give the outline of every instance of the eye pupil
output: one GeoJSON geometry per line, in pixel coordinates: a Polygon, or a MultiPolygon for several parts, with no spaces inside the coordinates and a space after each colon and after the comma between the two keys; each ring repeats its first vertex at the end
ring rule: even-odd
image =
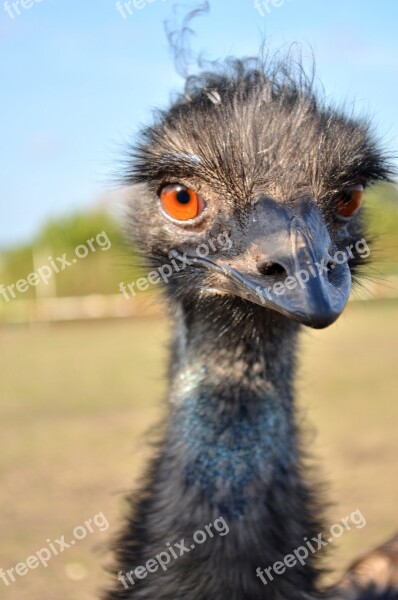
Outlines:
{"type": "Polygon", "coordinates": [[[352,199],[352,191],[344,191],[341,196],[341,199],[342,203],[349,203],[352,199]]]}
{"type": "Polygon", "coordinates": [[[189,193],[187,190],[183,189],[182,189],[177,192],[176,197],[179,203],[182,204],[187,204],[189,203],[191,198],[189,193]]]}
{"type": "Polygon", "coordinates": [[[159,194],[163,209],[167,214],[169,216],[176,220],[182,221],[186,221],[194,219],[200,215],[204,209],[205,204],[202,198],[191,188],[190,188],[178,183],[166,185],[161,189],[159,194]]]}
{"type": "Polygon", "coordinates": [[[364,189],[362,185],[358,185],[349,189],[343,190],[338,199],[337,213],[344,217],[350,217],[354,215],[359,208],[362,202],[364,189]]]}

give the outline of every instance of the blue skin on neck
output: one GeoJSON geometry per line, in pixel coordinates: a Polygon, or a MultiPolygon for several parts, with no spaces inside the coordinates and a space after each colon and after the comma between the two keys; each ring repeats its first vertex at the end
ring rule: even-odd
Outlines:
{"type": "Polygon", "coordinates": [[[200,488],[206,496],[210,504],[218,508],[220,513],[232,518],[237,518],[243,515],[248,501],[248,492],[252,484],[259,478],[263,481],[269,481],[276,465],[285,462],[286,440],[289,436],[290,427],[289,419],[283,404],[274,397],[252,397],[243,394],[238,398],[220,398],[220,394],[211,397],[209,392],[205,393],[196,391],[183,400],[179,407],[175,424],[185,446],[184,475],[188,485],[200,488]]]}
{"type": "Polygon", "coordinates": [[[248,313],[246,304],[234,299],[229,306],[222,301],[197,304],[193,312],[187,308],[179,313],[179,326],[176,331],[170,400],[173,406],[170,421],[171,432],[168,437],[176,446],[175,450],[186,485],[197,489],[202,499],[220,513],[230,518],[238,518],[250,511],[256,498],[263,498],[281,470],[285,472],[294,468],[296,439],[292,403],[292,374],[297,326],[284,318],[262,311],[248,313]]]}

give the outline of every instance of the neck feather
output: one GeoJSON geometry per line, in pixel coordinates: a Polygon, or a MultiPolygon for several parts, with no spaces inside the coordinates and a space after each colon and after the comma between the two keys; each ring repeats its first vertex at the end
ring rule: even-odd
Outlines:
{"type": "MultiPolygon", "coordinates": [[[[140,598],[168,598],[252,600],[309,599],[316,588],[318,569],[316,555],[310,555],[305,565],[298,564],[267,585],[259,578],[257,568],[270,566],[322,531],[317,501],[301,477],[300,455],[294,419],[292,385],[297,326],[282,317],[240,301],[215,299],[174,306],[176,326],[171,367],[170,408],[166,434],[150,469],[142,496],[121,542],[119,568],[126,571],[156,555],[171,541],[190,538],[194,533],[223,516],[229,527],[228,535],[210,540],[171,565],[167,573],[146,578],[134,588],[140,598]]],[[[127,590],[116,598],[136,598],[127,590]]]]}
{"type": "Polygon", "coordinates": [[[174,342],[171,392],[173,440],[177,438],[184,444],[184,472],[189,484],[203,490],[212,504],[233,518],[244,514],[254,485],[261,479],[264,487],[271,485],[277,470],[294,470],[298,458],[292,398],[292,381],[297,333],[297,326],[284,318],[240,301],[213,300],[196,304],[194,308],[181,305],[178,312],[178,325],[174,342]]]}

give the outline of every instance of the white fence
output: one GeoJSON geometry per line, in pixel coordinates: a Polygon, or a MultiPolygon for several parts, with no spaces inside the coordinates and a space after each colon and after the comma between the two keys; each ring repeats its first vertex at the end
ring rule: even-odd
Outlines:
{"type": "Polygon", "coordinates": [[[128,300],[121,294],[114,295],[96,295],[69,297],[60,297],[18,300],[14,300],[6,304],[0,304],[0,323],[27,323],[83,320],[120,318],[144,316],[155,316],[161,314],[161,303],[152,297],[144,296],[128,300]]]}
{"type": "MultiPolygon", "coordinates": [[[[14,324],[100,319],[108,319],[134,317],[158,316],[162,314],[162,305],[157,294],[143,294],[127,300],[121,293],[113,295],[96,295],[69,297],[52,297],[32,299],[13,300],[6,303],[0,301],[0,323],[14,324]]],[[[351,297],[351,301],[368,301],[380,299],[398,298],[398,277],[389,277],[382,281],[365,281],[363,285],[357,286],[351,297]]]]}

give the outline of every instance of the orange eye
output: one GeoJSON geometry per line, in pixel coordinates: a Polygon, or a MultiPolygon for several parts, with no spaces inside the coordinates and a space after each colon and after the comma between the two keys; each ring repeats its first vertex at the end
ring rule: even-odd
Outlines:
{"type": "Polygon", "coordinates": [[[164,211],[171,217],[174,219],[182,221],[193,219],[201,214],[204,208],[204,200],[192,189],[180,184],[171,184],[164,187],[160,193],[160,197],[164,211]]]}
{"type": "Polygon", "coordinates": [[[337,210],[338,214],[344,217],[349,217],[353,216],[355,212],[359,209],[363,199],[364,189],[362,185],[357,185],[347,190],[342,193],[338,200],[337,210]]]}

